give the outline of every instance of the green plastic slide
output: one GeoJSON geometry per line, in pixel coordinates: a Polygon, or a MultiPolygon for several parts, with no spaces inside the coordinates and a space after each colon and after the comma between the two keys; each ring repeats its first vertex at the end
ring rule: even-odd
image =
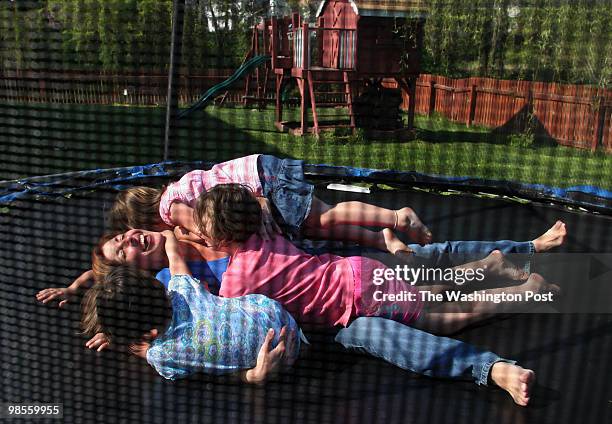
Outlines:
{"type": "Polygon", "coordinates": [[[269,60],[270,60],[270,56],[264,55],[256,56],[243,63],[229,78],[207,90],[201,97],[201,98],[188,108],[179,113],[178,120],[186,117],[195,111],[205,107],[220,93],[227,90],[232,85],[254,69],[269,60]]]}

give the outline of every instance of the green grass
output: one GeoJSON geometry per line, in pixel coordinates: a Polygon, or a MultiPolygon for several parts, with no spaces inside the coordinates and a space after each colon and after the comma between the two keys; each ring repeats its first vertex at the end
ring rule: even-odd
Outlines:
{"type": "MultiPolygon", "coordinates": [[[[410,141],[371,141],[338,133],[325,133],[319,140],[312,136],[298,137],[278,132],[273,125],[274,110],[269,109],[262,111],[248,109],[211,107],[195,114],[183,123],[170,148],[170,159],[219,161],[246,154],[261,152],[304,159],[308,162],[383,169],[406,170],[445,175],[466,176],[544,184],[561,187],[586,184],[596,185],[608,189],[612,189],[612,155],[558,146],[544,146],[526,147],[514,146],[494,135],[487,128],[475,127],[469,128],[437,116],[432,119],[421,116],[416,117],[417,139],[410,141]]],[[[163,152],[164,109],[109,106],[69,105],[28,105],[0,106],[0,140],[6,159],[0,172],[0,180],[101,167],[127,166],[161,161],[163,152]]],[[[346,118],[345,111],[330,109],[320,113],[346,118]]],[[[298,119],[298,110],[287,110],[285,119],[298,119]]]]}

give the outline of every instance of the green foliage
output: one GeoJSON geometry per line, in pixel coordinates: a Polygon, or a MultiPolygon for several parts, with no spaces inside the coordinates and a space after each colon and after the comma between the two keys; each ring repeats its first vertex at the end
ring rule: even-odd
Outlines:
{"type": "Polygon", "coordinates": [[[533,134],[529,133],[521,133],[517,134],[512,134],[507,137],[508,143],[510,146],[520,148],[530,148],[534,146],[535,142],[535,138],[533,134]]]}
{"type": "Polygon", "coordinates": [[[612,78],[612,9],[605,2],[544,0],[430,0],[430,13],[426,23],[423,62],[424,72],[446,75],[452,77],[475,76],[591,84],[609,88],[612,78]]]}
{"type": "MultiPolygon", "coordinates": [[[[429,12],[425,26],[422,67],[424,72],[455,77],[474,76],[592,84],[608,88],[612,80],[612,9],[607,2],[587,0],[429,0],[429,12]]],[[[0,68],[17,70],[51,66],[62,69],[84,69],[107,72],[140,70],[146,72],[164,71],[168,67],[171,29],[172,0],[41,0],[24,2],[0,2],[0,68]]],[[[192,72],[213,67],[234,67],[240,64],[250,45],[251,28],[268,12],[269,2],[262,0],[186,0],[183,34],[183,65],[192,72]]],[[[290,0],[287,8],[311,13],[318,2],[302,2],[290,0]]],[[[408,25],[397,34],[404,39],[407,52],[416,42],[408,25]]]]}

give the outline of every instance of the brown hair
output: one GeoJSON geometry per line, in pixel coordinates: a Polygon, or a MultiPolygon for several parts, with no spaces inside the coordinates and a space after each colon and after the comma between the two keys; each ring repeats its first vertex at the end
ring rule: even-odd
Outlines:
{"type": "Polygon", "coordinates": [[[164,188],[156,188],[141,186],[129,188],[118,193],[114,203],[109,213],[109,225],[115,231],[125,231],[131,229],[143,229],[151,231],[159,231],[160,227],[164,227],[164,223],[160,217],[159,211],[160,201],[164,188]]]}
{"type": "Polygon", "coordinates": [[[194,221],[200,232],[208,236],[212,241],[213,247],[217,247],[230,242],[244,242],[261,227],[261,207],[253,194],[246,186],[238,184],[220,184],[199,196],[194,212],[194,221]]]}
{"type": "Polygon", "coordinates": [[[81,325],[84,333],[90,335],[101,332],[105,333],[114,344],[127,345],[142,340],[143,335],[153,329],[158,329],[161,334],[166,328],[172,316],[172,308],[163,285],[148,273],[133,267],[121,265],[113,268],[86,293],[83,299],[81,325]]]}
{"type": "Polygon", "coordinates": [[[112,232],[103,234],[94,248],[92,252],[92,269],[95,281],[101,280],[115,267],[121,265],[121,263],[107,259],[104,255],[102,249],[105,243],[112,239],[121,232],[112,232]]]}

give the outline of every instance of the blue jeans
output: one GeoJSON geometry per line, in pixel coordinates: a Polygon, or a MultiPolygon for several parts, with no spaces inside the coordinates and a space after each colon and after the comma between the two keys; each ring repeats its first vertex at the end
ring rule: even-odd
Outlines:
{"type": "Polygon", "coordinates": [[[258,166],[263,194],[272,204],[276,221],[286,234],[292,238],[298,237],[303,221],[308,217],[312,204],[314,189],[313,185],[305,181],[303,170],[303,161],[291,159],[282,159],[269,155],[259,155],[258,160],[258,166]]]}
{"type": "Polygon", "coordinates": [[[469,262],[482,259],[495,250],[499,250],[505,254],[521,254],[526,255],[528,260],[535,252],[535,247],[531,241],[525,242],[519,242],[508,240],[502,240],[498,241],[449,241],[441,243],[434,243],[422,246],[417,244],[412,244],[408,245],[415,253],[417,259],[421,259],[426,266],[444,268],[463,264],[469,262]]]}
{"type": "MultiPolygon", "coordinates": [[[[440,243],[433,243],[422,246],[417,244],[409,244],[408,247],[412,249],[415,253],[416,258],[425,266],[440,268],[445,268],[455,266],[482,259],[489,255],[494,250],[499,250],[505,254],[524,255],[528,266],[529,261],[535,252],[535,247],[531,241],[521,242],[506,240],[498,241],[448,241],[440,243]]],[[[342,253],[343,256],[360,256],[367,252],[380,253],[378,250],[356,246],[345,249],[342,253]]],[[[311,254],[316,255],[328,253],[328,247],[316,248],[312,248],[298,243],[297,246],[311,254]]]]}
{"type": "Polygon", "coordinates": [[[349,327],[341,329],[336,335],[335,340],[346,348],[370,355],[384,360],[400,368],[431,377],[468,380],[472,380],[481,385],[487,385],[491,367],[497,362],[517,363],[513,361],[504,359],[493,353],[455,339],[444,337],[436,336],[394,321],[375,317],[361,317],[352,322],[349,327]]]}

